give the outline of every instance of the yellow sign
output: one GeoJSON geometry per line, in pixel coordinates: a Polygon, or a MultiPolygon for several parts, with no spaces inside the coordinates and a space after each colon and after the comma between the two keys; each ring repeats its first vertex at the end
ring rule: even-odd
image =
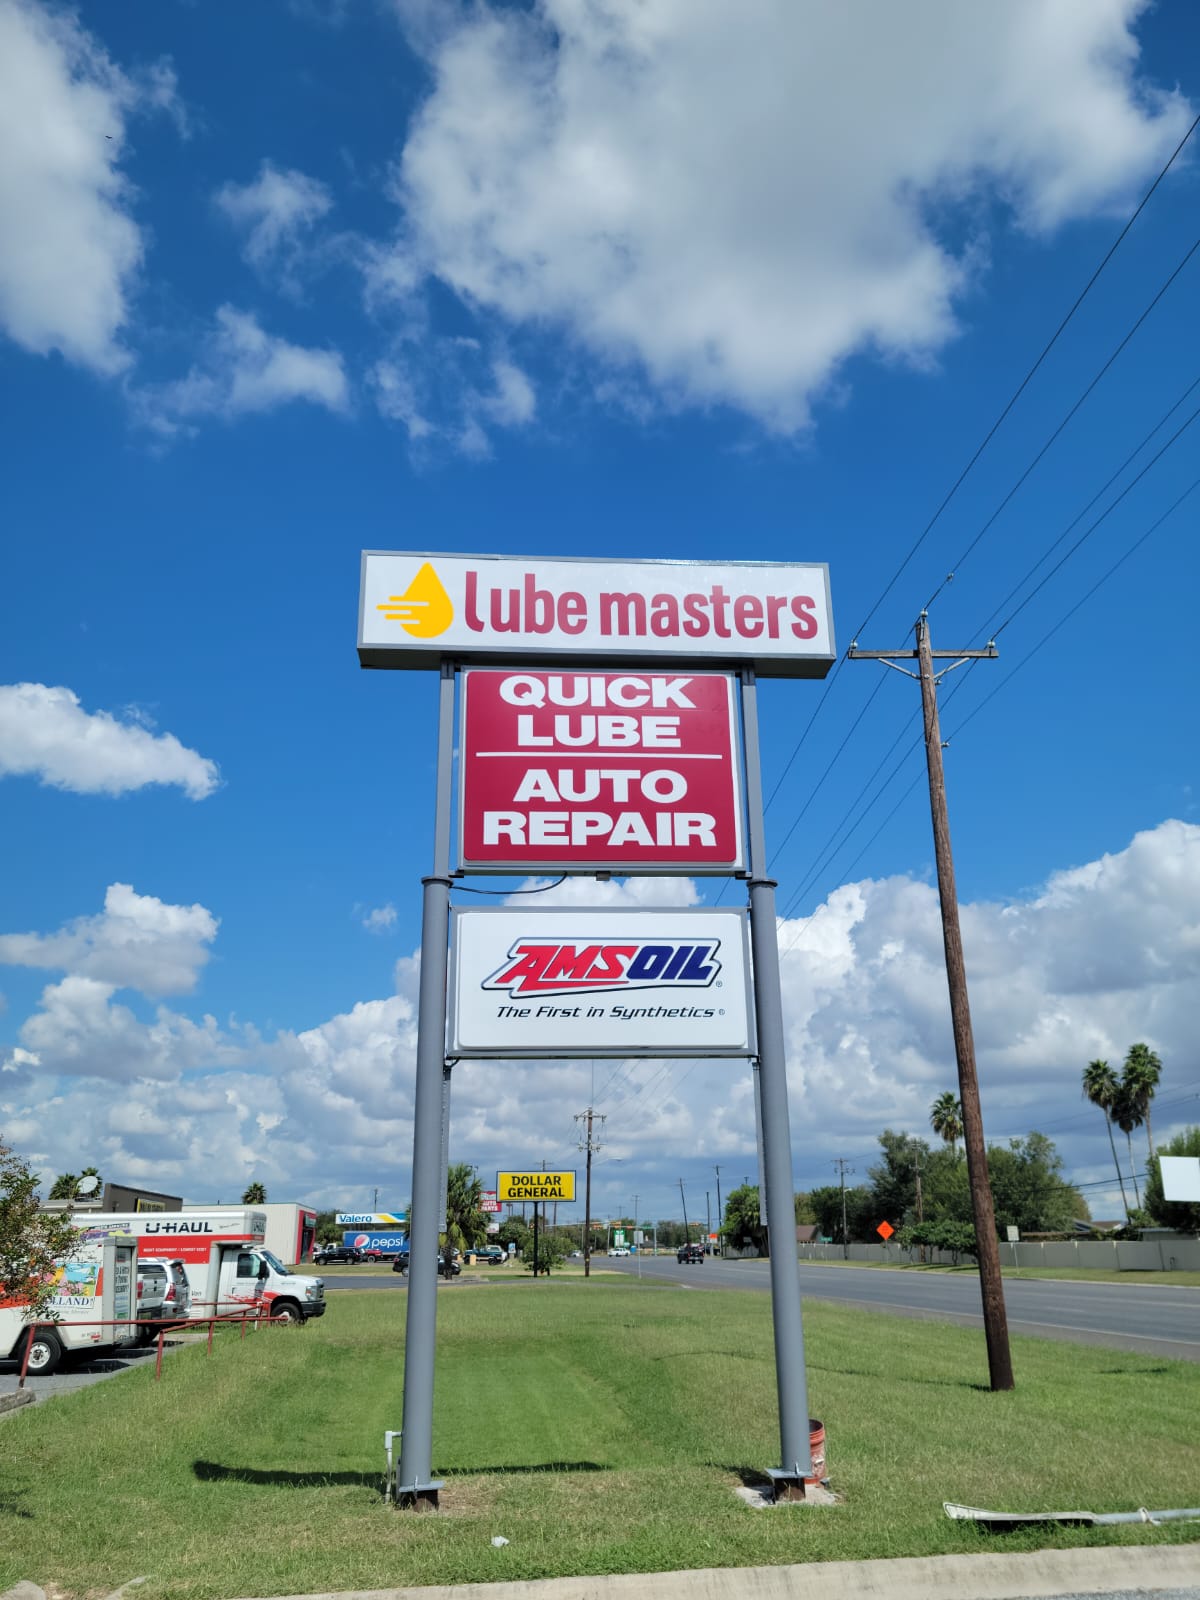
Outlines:
{"type": "Polygon", "coordinates": [[[509,1203],[533,1201],[575,1201],[575,1172],[562,1173],[537,1172],[531,1173],[499,1173],[497,1180],[497,1201],[509,1203]]]}
{"type": "Polygon", "coordinates": [[[435,637],[446,631],[453,620],[454,612],[451,600],[431,563],[425,561],[403,594],[390,596],[387,602],[376,607],[390,621],[398,622],[410,636],[423,639],[435,637]]]}

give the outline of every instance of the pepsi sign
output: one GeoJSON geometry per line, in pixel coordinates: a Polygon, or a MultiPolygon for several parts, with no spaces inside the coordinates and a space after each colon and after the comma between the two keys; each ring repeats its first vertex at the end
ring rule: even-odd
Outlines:
{"type": "Polygon", "coordinates": [[[738,910],[517,909],[503,908],[453,909],[448,1051],[451,1056],[591,1057],[600,1056],[667,1057],[747,1056],[755,1054],[750,997],[746,913],[738,910]]]}

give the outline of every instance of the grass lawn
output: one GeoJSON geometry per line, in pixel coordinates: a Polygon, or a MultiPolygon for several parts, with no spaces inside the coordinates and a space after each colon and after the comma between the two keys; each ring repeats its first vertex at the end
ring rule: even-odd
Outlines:
{"type": "Polygon", "coordinates": [[[831,1484],[845,1501],[835,1508],[748,1509],[731,1492],[743,1478],[776,1463],[778,1446],[769,1298],[756,1292],[696,1293],[613,1278],[461,1284],[440,1291],[434,1466],[447,1483],[440,1516],[395,1512],[380,1501],[384,1429],[400,1424],[404,1293],[336,1294],[325,1318],[304,1328],[267,1329],[242,1341],[223,1333],[210,1360],[201,1345],[172,1354],[157,1386],[148,1367],[0,1419],[0,1590],[22,1577],[69,1597],[105,1594],[134,1576],[151,1575],[138,1600],[187,1600],[500,1579],[894,1556],[1050,1545],[1190,1541],[1195,1527],[1025,1531],[996,1537],[943,1518],[945,1498],[1001,1509],[1130,1509],[1195,1504],[1200,1367],[1091,1347],[1015,1338],[1016,1392],[989,1394],[982,1335],[974,1330],[810,1304],[805,1319],[812,1411],[826,1423],[831,1484]]]}

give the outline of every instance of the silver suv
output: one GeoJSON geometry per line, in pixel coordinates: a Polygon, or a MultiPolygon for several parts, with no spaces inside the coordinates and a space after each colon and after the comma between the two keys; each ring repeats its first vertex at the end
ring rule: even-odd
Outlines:
{"type": "Polygon", "coordinates": [[[152,1259],[138,1260],[138,1300],[139,1338],[141,1343],[150,1343],[157,1335],[160,1326],[172,1326],[188,1319],[191,1301],[191,1291],[185,1268],[180,1260],[152,1259]]]}

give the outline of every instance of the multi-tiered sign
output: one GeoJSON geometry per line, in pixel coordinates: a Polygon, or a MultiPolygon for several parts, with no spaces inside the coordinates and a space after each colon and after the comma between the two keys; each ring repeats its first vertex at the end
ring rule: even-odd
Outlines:
{"type": "MultiPolygon", "coordinates": [[[[457,1057],[754,1057],[766,1221],[775,1238],[789,1237],[795,1221],[773,886],[765,871],[755,685],[757,677],[823,678],[836,660],[827,573],[820,563],[628,561],[369,551],[362,555],[358,650],[364,668],[439,668],[438,798],[433,868],[424,886],[402,1446],[396,1484],[399,1503],[436,1504],[440,1484],[432,1480],[432,1406],[439,1218],[445,1208],[450,1070],[457,1057]],[[460,675],[457,868],[470,873],[742,875],[748,880],[749,910],[501,907],[450,911],[455,679],[460,675]]],[[[771,1256],[781,1423],[780,1483],[802,1491],[810,1457],[797,1258],[784,1249],[771,1256]]],[[[539,1203],[573,1196],[573,1173],[498,1173],[495,1203],[534,1201],[535,1238],[539,1203]]]]}

